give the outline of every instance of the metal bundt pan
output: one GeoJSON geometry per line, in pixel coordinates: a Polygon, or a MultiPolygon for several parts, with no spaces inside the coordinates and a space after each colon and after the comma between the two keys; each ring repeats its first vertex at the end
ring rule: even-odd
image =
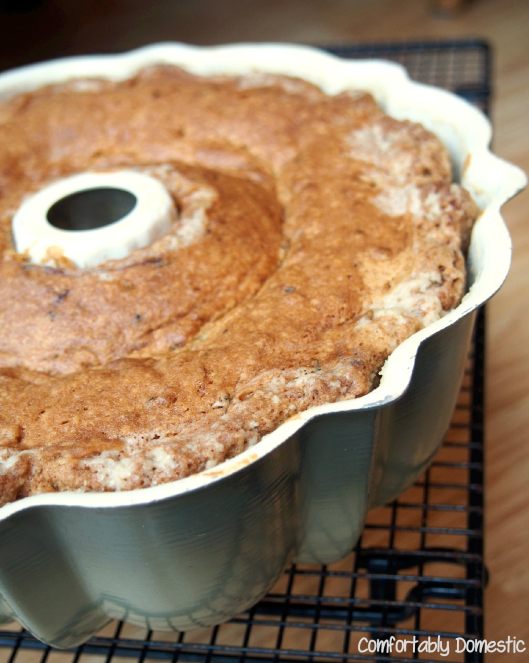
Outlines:
{"type": "Polygon", "coordinates": [[[311,48],[271,44],[198,48],[175,44],[160,44],[121,55],[73,58],[27,67],[0,76],[0,98],[72,77],[95,76],[116,80],[127,78],[146,65],[165,62],[180,65],[198,74],[242,74],[254,70],[293,75],[307,79],[331,94],[350,88],[370,90],[389,114],[422,122],[442,139],[451,152],[457,178],[469,189],[483,211],[475,227],[468,257],[469,291],[460,305],[440,320],[406,340],[387,360],[379,387],[362,398],[312,408],[292,418],[244,453],[200,474],[157,487],[119,493],[63,493],[31,496],[0,508],[0,617],[18,620],[38,638],[61,648],[81,643],[114,617],[155,629],[189,629],[221,622],[252,605],[270,588],[290,560],[330,563],[349,553],[358,538],[368,509],[391,499],[412,483],[428,464],[444,436],[457,396],[476,310],[499,289],[509,269],[512,244],[498,209],[526,184],[523,172],[489,153],[491,125],[478,110],[446,91],[410,81],[402,67],[383,61],[346,61],[311,48]]]}

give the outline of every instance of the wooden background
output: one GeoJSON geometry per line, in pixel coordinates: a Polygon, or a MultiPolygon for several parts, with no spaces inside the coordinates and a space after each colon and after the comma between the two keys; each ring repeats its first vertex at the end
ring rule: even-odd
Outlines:
{"type": "MultiPolygon", "coordinates": [[[[0,68],[67,54],[116,51],[159,40],[179,40],[202,44],[236,41],[269,40],[314,43],[341,43],[424,38],[485,37],[494,45],[495,55],[493,120],[495,127],[494,147],[497,153],[529,171],[529,45],[529,2],[525,0],[474,0],[455,13],[440,12],[435,2],[426,0],[290,0],[226,0],[181,0],[175,3],[170,0],[46,0],[29,12],[0,13],[0,68]]],[[[505,215],[514,240],[514,260],[511,274],[504,288],[489,307],[488,328],[487,417],[487,505],[486,556],[492,579],[486,597],[486,636],[497,640],[510,634],[529,641],[529,345],[529,310],[527,306],[529,275],[529,195],[527,191],[505,206],[505,215]]],[[[513,659],[496,655],[494,661],[513,659]]]]}

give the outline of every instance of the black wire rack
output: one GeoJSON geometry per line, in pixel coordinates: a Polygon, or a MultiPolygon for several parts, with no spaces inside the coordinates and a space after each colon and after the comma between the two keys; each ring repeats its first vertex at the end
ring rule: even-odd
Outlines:
{"type": "MultiPolygon", "coordinates": [[[[480,652],[460,652],[463,641],[483,638],[483,595],[487,577],[483,559],[483,440],[484,432],[483,411],[485,326],[483,310],[478,317],[472,349],[451,427],[436,458],[425,474],[393,503],[370,512],[362,538],[348,558],[329,566],[293,564],[262,602],[221,626],[184,633],[155,632],[115,621],[81,647],[67,651],[52,650],[13,623],[0,628],[0,663],[109,663],[115,657],[128,657],[140,662],[157,659],[206,663],[240,663],[312,661],[456,661],[475,662],[484,660],[480,652]],[[419,650],[416,642],[436,642],[439,637],[450,655],[419,650]],[[391,645],[394,639],[409,642],[404,652],[391,645]],[[367,649],[372,641],[384,650],[375,654],[367,649]]],[[[426,42],[335,47],[330,50],[344,57],[387,58],[404,64],[415,79],[441,86],[456,92],[488,112],[491,74],[490,53],[487,44],[477,40],[426,42]]]]}

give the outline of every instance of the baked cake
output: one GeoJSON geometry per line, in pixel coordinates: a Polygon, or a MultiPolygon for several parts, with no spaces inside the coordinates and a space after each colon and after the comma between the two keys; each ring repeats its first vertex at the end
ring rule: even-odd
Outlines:
{"type": "Polygon", "coordinates": [[[438,139],[420,125],[387,117],[369,94],[352,92],[330,96],[302,80],[261,74],[238,77],[198,77],[168,65],[145,69],[127,81],[77,80],[19,95],[0,105],[0,504],[45,491],[109,491],[145,487],[185,477],[236,455],[296,413],[317,404],[358,397],[375,388],[383,362],[399,343],[458,304],[465,289],[464,252],[477,209],[467,192],[453,182],[448,154],[438,139]],[[178,214],[168,234],[124,258],[81,270],[59,256],[45,266],[33,264],[13,247],[11,218],[27,196],[60,177],[85,171],[105,172],[131,168],[158,178],[172,194],[178,214]]]}

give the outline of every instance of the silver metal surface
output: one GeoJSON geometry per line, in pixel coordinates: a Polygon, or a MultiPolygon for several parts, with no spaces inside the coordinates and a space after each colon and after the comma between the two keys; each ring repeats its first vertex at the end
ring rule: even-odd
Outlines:
{"type": "Polygon", "coordinates": [[[414,91],[425,122],[434,121],[441,109],[446,142],[484,211],[473,237],[469,258],[472,287],[460,307],[398,348],[386,364],[380,388],[359,400],[318,407],[294,418],[251,449],[216,468],[172,484],[127,493],[46,495],[28,498],[0,509],[0,620],[15,617],[41,640],[64,648],[84,641],[113,617],[156,629],[187,629],[221,622],[252,605],[272,586],[290,559],[330,563],[349,553],[359,536],[367,510],[396,496],[416,479],[435,453],[448,426],[462,376],[476,308],[499,288],[509,266],[510,242],[498,211],[501,204],[524,185],[522,173],[488,153],[489,124],[478,112],[443,92],[408,82],[399,67],[377,63],[350,64],[306,48],[273,46],[244,46],[222,49],[191,49],[178,45],[163,45],[115,57],[71,59],[5,74],[0,83],[0,96],[73,76],[101,74],[113,78],[124,78],[140,66],[158,61],[186,63],[194,70],[230,71],[247,66],[304,76],[317,83],[327,80],[331,92],[346,85],[372,87],[400,117],[409,111],[399,103],[403,86],[414,91]],[[460,115],[469,117],[467,131],[456,125],[460,115]],[[479,151],[480,161],[467,159],[467,152],[479,151]],[[389,92],[393,90],[400,95],[395,101],[389,92]]]}
{"type": "Polygon", "coordinates": [[[205,487],[144,505],[108,508],[51,505],[22,510],[0,522],[0,580],[3,598],[27,629],[50,644],[63,647],[81,643],[113,617],[156,629],[189,629],[221,622],[255,603],[272,586],[290,560],[332,563],[350,552],[360,534],[368,507],[388,500],[414,481],[434,454],[447,427],[459,387],[473,319],[472,314],[421,344],[410,386],[401,399],[381,407],[318,416],[262,458],[205,487]]]}

